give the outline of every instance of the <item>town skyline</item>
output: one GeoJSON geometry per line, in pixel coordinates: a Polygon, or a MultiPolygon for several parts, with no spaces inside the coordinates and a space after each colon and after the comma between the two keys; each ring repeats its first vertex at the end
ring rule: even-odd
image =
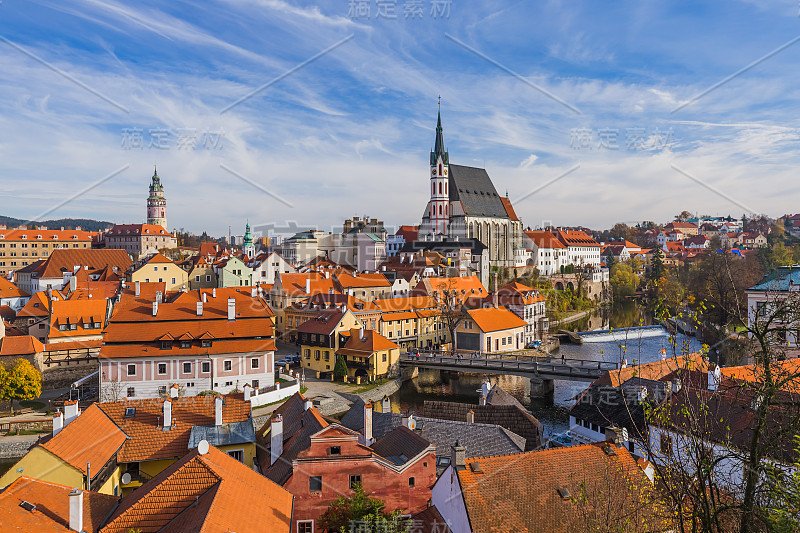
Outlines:
{"type": "Polygon", "coordinates": [[[499,8],[447,2],[419,2],[422,12],[401,2],[365,3],[324,2],[315,8],[276,1],[241,5],[214,3],[190,10],[147,4],[131,7],[115,3],[4,5],[2,57],[9,67],[0,79],[6,98],[2,108],[7,135],[0,146],[7,155],[1,167],[5,198],[24,201],[6,214],[30,220],[58,206],[47,218],[88,217],[123,223],[143,222],[139,198],[157,162],[176,228],[222,236],[243,225],[286,224],[332,228],[354,215],[377,216],[393,227],[417,222],[427,202],[427,154],[433,143],[437,100],[440,95],[445,142],[455,164],[485,167],[503,196],[507,192],[524,225],[610,227],[614,222],[667,221],[684,209],[707,215],[769,214],[775,218],[794,211],[788,196],[798,158],[792,149],[797,139],[795,75],[796,7],[743,2],[724,7],[708,5],[692,10],[676,6],[619,6],[610,11],[587,5],[567,12],[554,3],[536,6],[502,3],[499,8]],[[237,32],[251,18],[262,29],[237,32]],[[624,38],[616,36],[613,28],[631,28],[624,38]]]}

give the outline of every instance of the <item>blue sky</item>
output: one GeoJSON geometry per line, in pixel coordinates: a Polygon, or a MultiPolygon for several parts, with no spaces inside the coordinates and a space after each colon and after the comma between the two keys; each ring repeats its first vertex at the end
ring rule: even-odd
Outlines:
{"type": "Polygon", "coordinates": [[[604,228],[618,221],[667,220],[683,209],[709,214],[767,213],[774,216],[797,211],[798,139],[800,88],[800,20],[798,3],[773,1],[687,2],[475,2],[438,0],[436,17],[430,0],[298,2],[287,0],[228,0],[202,2],[4,1],[0,6],[0,196],[5,214],[22,218],[90,217],[122,222],[143,222],[147,186],[155,161],[165,184],[170,227],[221,234],[242,232],[245,222],[283,226],[290,222],[330,229],[353,215],[378,216],[390,226],[418,223],[428,197],[428,155],[434,136],[437,96],[441,94],[445,140],[453,163],[486,167],[501,195],[507,191],[526,227],[549,223],[604,228]],[[265,85],[269,85],[233,107],[229,106],[265,85]]]}

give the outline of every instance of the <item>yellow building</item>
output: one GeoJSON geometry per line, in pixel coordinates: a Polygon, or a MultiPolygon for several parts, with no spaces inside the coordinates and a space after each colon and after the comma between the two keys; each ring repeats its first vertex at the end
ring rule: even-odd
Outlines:
{"type": "Polygon", "coordinates": [[[398,366],[400,349],[398,345],[384,337],[376,331],[362,328],[354,328],[347,334],[342,334],[347,336],[347,340],[344,344],[336,353],[344,357],[348,368],[348,376],[367,378],[372,380],[399,372],[398,366]]]}
{"type": "Polygon", "coordinates": [[[436,304],[435,300],[426,296],[412,296],[395,298],[379,299],[374,302],[382,311],[379,331],[384,337],[400,345],[401,349],[409,351],[418,350],[438,351],[442,347],[450,343],[450,334],[441,318],[441,313],[436,304]]]}
{"type": "Polygon", "coordinates": [[[166,284],[166,291],[177,291],[184,288],[188,289],[188,273],[178,265],[160,253],[156,253],[144,262],[130,274],[130,281],[133,283],[138,282],[162,282],[166,284]]]}
{"type": "Polygon", "coordinates": [[[313,318],[301,324],[297,331],[298,341],[301,347],[301,366],[314,372],[318,375],[333,371],[336,360],[335,356],[341,346],[346,342],[347,338],[343,333],[348,333],[355,328],[363,328],[363,325],[348,308],[335,307],[323,311],[313,318]]]}

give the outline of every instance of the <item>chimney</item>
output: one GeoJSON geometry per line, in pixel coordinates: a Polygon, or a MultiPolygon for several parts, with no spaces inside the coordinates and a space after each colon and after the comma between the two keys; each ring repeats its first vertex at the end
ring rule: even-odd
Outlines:
{"type": "Polygon", "coordinates": [[[682,388],[682,382],[680,378],[675,378],[671,383],[671,390],[673,394],[680,392],[682,388]]]}
{"type": "Polygon", "coordinates": [[[624,447],[625,443],[628,439],[627,430],[623,428],[613,426],[605,429],[605,439],[607,443],[612,444],[618,447],[624,447]]]}
{"type": "Polygon", "coordinates": [[[383,401],[382,399],[381,409],[383,413],[387,413],[391,412],[391,400],[387,397],[389,396],[384,396],[383,401]]]}
{"type": "Polygon", "coordinates": [[[215,397],[215,425],[220,427],[223,423],[223,398],[220,394],[215,397]]]}
{"type": "Polygon", "coordinates": [[[466,417],[466,421],[471,424],[475,422],[475,415],[473,410],[471,410],[467,413],[466,417]]]}
{"type": "Polygon", "coordinates": [[[252,393],[252,387],[249,383],[245,383],[243,387],[244,402],[245,401],[249,401],[252,393]]]}
{"type": "Polygon", "coordinates": [[[306,294],[310,294],[311,290],[311,280],[310,278],[306,278],[305,289],[306,294]]]}
{"type": "Polygon", "coordinates": [[[275,414],[271,421],[270,439],[271,443],[270,450],[270,465],[274,464],[280,457],[283,451],[283,423],[281,414],[275,414]]]}
{"type": "Polygon", "coordinates": [[[177,398],[179,395],[179,385],[176,383],[170,387],[170,391],[169,392],[170,398],[177,398]]]}
{"type": "Polygon", "coordinates": [[[456,441],[455,445],[451,447],[451,465],[454,469],[459,470],[465,469],[466,451],[464,447],[459,445],[458,441],[456,441]]]}
{"type": "Polygon", "coordinates": [[[304,411],[306,411],[312,408],[313,406],[313,402],[309,399],[305,398],[307,399],[304,399],[304,411]]]}
{"type": "Polygon", "coordinates": [[[162,295],[161,291],[156,291],[156,295],[155,297],[157,302],[160,303],[164,300],[162,300],[162,295]]]}
{"type": "Polygon", "coordinates": [[[207,302],[207,293],[203,292],[202,295],[202,302],[205,303],[207,302]]]}
{"type": "Polygon", "coordinates": [[[70,279],[70,293],[76,292],[77,288],[77,280],[76,276],[73,275],[70,279]]]}
{"type": "Polygon", "coordinates": [[[69,502],[69,528],[74,531],[79,532],[83,532],[83,513],[84,509],[83,500],[83,491],[79,489],[75,488],[68,494],[69,502]]]}
{"type": "Polygon", "coordinates": [[[163,429],[171,429],[172,421],[172,402],[170,399],[166,399],[163,404],[163,429]]]}
{"type": "Polygon", "coordinates": [[[253,286],[252,288],[251,286],[251,298],[256,298],[257,296],[257,286],[253,286]]]}
{"type": "Polygon", "coordinates": [[[202,301],[198,301],[196,304],[196,315],[198,316],[202,316],[203,314],[203,303],[202,301]]]}
{"type": "Polygon", "coordinates": [[[135,296],[138,297],[140,296],[141,292],[140,282],[136,280],[135,285],[135,296]]]}
{"type": "Polygon", "coordinates": [[[216,287],[212,288],[212,297],[215,298],[216,298],[216,287]]]}
{"type": "Polygon", "coordinates": [[[359,334],[360,340],[364,340],[366,336],[364,328],[359,328],[359,334]]]}
{"type": "Polygon", "coordinates": [[[158,308],[158,304],[159,304],[158,300],[154,300],[152,304],[152,314],[154,317],[157,316],[158,308]]]}
{"type": "Polygon", "coordinates": [[[487,398],[483,393],[479,399],[479,405],[481,406],[485,406],[487,402],[487,398]]]}
{"type": "Polygon", "coordinates": [[[708,374],[708,390],[712,391],[716,391],[720,383],[721,377],[721,371],[719,366],[715,365],[715,367],[713,370],[709,369],[708,374]]]}
{"type": "Polygon", "coordinates": [[[364,430],[363,428],[365,445],[368,446],[372,445],[374,441],[373,436],[373,416],[373,408],[372,403],[366,403],[364,406],[364,430]]]}
{"type": "Polygon", "coordinates": [[[53,416],[53,436],[57,435],[63,428],[64,420],[63,413],[59,412],[55,412],[53,416]]]}
{"type": "Polygon", "coordinates": [[[488,397],[489,392],[491,389],[491,383],[488,378],[481,384],[481,394],[484,398],[488,397]]]}
{"type": "Polygon", "coordinates": [[[228,320],[235,320],[236,313],[235,304],[235,299],[233,298],[229,298],[227,307],[228,311],[228,320]]]}
{"type": "Polygon", "coordinates": [[[64,426],[68,425],[72,421],[80,415],[79,405],[77,400],[64,402],[64,426]]]}

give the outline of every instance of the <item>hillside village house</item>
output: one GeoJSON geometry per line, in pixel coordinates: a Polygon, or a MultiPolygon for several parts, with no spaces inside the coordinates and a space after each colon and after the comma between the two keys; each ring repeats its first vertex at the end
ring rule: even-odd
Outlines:
{"type": "Polygon", "coordinates": [[[135,266],[129,277],[129,281],[133,283],[139,282],[146,283],[164,283],[167,291],[176,291],[188,288],[188,276],[187,272],[174,262],[160,253],[156,253],[151,256],[146,258],[137,266],[135,266]]]}
{"type": "Polygon", "coordinates": [[[265,283],[274,285],[276,277],[280,273],[286,274],[298,272],[295,266],[276,252],[261,253],[250,265],[253,272],[253,284],[260,284],[265,283]]]}
{"type": "Polygon", "coordinates": [[[154,254],[167,249],[173,249],[177,247],[177,239],[160,224],[121,224],[114,226],[103,235],[103,239],[106,249],[121,249],[137,260],[143,256],[154,254]]]}
{"type": "Polygon", "coordinates": [[[567,253],[567,246],[560,241],[551,231],[534,231],[528,230],[523,233],[523,243],[527,248],[531,250],[532,255],[533,265],[537,267],[541,275],[547,276],[559,273],[561,267],[569,263],[567,253]]]}
{"type": "Polygon", "coordinates": [[[116,280],[126,272],[131,265],[130,257],[123,250],[67,249],[52,249],[46,259],[32,263],[16,272],[16,283],[19,288],[32,295],[37,292],[49,289],[63,289],[69,282],[70,278],[80,270],[85,270],[88,278],[94,281],[112,279],[116,280]]]}
{"type": "Polygon", "coordinates": [[[354,328],[363,328],[362,324],[349,309],[342,309],[342,306],[324,310],[315,317],[303,323],[297,329],[298,343],[301,349],[301,366],[314,372],[319,376],[319,374],[332,372],[336,362],[336,355],[340,348],[345,345],[347,339],[342,333],[349,332],[354,328]]]}
{"type": "MultiPolygon", "coordinates": [[[[33,230],[25,228],[15,229],[9,229],[0,224],[0,276],[5,277],[12,272],[28,266],[40,260],[46,260],[54,249],[91,249],[93,233],[79,229],[69,230],[49,230],[42,227],[33,230]]],[[[20,288],[30,293],[36,292],[25,287],[20,288]]]]}
{"type": "Polygon", "coordinates": [[[242,389],[245,384],[265,390],[274,386],[274,337],[273,314],[265,300],[258,296],[255,288],[202,290],[174,293],[163,293],[163,284],[137,284],[125,290],[105,331],[99,356],[101,399],[108,400],[127,398],[155,398],[163,396],[172,384],[178,384],[188,397],[210,389],[223,394],[242,389]]]}
{"type": "Polygon", "coordinates": [[[672,222],[664,226],[664,230],[667,234],[672,231],[676,230],[688,236],[693,235],[697,235],[699,232],[699,228],[697,224],[690,222],[672,222]]]}
{"type": "Polygon", "coordinates": [[[525,330],[528,323],[504,307],[487,307],[489,308],[473,309],[466,312],[467,316],[458,322],[455,332],[455,346],[456,350],[484,353],[493,353],[519,350],[525,348],[525,330]]]}

